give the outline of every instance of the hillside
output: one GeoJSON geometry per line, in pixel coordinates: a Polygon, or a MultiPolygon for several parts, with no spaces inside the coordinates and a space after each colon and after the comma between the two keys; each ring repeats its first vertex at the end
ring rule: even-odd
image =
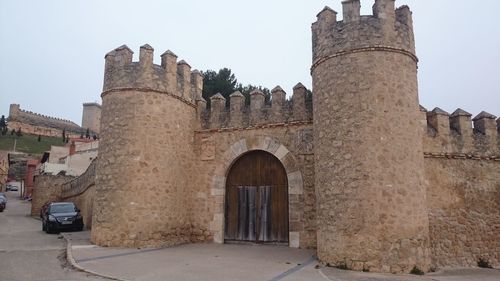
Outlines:
{"type": "Polygon", "coordinates": [[[40,142],[38,142],[38,136],[34,135],[29,135],[25,134],[20,137],[15,136],[9,133],[6,135],[0,135],[0,150],[12,151],[13,149],[15,140],[17,139],[16,151],[22,152],[30,154],[37,154],[41,155],[44,152],[50,150],[51,145],[62,146],[64,145],[62,138],[58,137],[48,137],[42,136],[40,142]]]}

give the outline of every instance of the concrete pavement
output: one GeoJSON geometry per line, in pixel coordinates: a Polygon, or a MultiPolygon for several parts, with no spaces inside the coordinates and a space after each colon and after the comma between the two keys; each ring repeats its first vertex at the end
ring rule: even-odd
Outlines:
{"type": "Polygon", "coordinates": [[[437,272],[423,276],[383,274],[346,271],[333,268],[320,266],[315,259],[313,250],[303,250],[277,246],[221,244],[189,244],[165,248],[147,249],[105,248],[91,245],[88,231],[63,234],[70,242],[73,259],[77,266],[87,270],[120,280],[194,280],[243,281],[260,280],[269,280],[276,281],[280,280],[341,281],[472,281],[476,280],[487,281],[500,281],[500,271],[493,269],[457,269],[437,272]]]}

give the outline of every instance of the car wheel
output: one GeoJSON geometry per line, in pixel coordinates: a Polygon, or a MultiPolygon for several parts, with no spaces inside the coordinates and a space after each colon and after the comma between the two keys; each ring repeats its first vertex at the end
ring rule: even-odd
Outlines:
{"type": "Polygon", "coordinates": [[[45,230],[47,229],[45,224],[43,221],[42,224],[42,231],[47,231],[45,230]]]}
{"type": "Polygon", "coordinates": [[[75,229],[78,231],[82,231],[84,227],[83,225],[79,226],[75,229]]]}

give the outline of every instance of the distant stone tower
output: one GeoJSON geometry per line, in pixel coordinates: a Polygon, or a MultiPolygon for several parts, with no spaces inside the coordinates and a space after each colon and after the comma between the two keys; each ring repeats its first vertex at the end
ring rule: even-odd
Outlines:
{"type": "Polygon", "coordinates": [[[343,1],[343,21],[337,21],[337,13],[327,7],[318,14],[318,20],[313,25],[313,62],[312,69],[314,100],[315,182],[317,200],[318,230],[318,259],[329,264],[345,264],[351,269],[389,272],[409,272],[415,265],[422,270],[429,270],[429,230],[426,203],[426,194],[423,173],[423,152],[418,100],[417,69],[411,11],[407,6],[395,9],[395,0],[375,0],[372,16],[360,16],[360,0],[343,1]]]}
{"type": "Polygon", "coordinates": [[[91,238],[94,243],[105,246],[126,246],[131,247],[169,245],[188,242],[190,238],[190,225],[188,204],[194,157],[193,147],[196,116],[196,100],[201,99],[202,77],[199,72],[190,70],[190,66],[184,61],[177,63],[177,56],[168,50],[162,56],[161,66],[153,64],[153,48],[146,44],[140,48],[139,62],[132,62],[133,52],[126,46],[119,47],[105,56],[105,72],[102,102],[101,133],[96,180],[96,191],[91,238]]]}
{"type": "Polygon", "coordinates": [[[83,105],[82,122],[82,128],[87,129],[85,128],[89,128],[92,132],[99,134],[100,132],[101,107],[102,106],[97,103],[84,103],[83,105]]]}
{"type": "Polygon", "coordinates": [[[20,104],[10,104],[9,115],[10,118],[14,118],[18,117],[19,114],[21,110],[20,109],[20,104]]]}

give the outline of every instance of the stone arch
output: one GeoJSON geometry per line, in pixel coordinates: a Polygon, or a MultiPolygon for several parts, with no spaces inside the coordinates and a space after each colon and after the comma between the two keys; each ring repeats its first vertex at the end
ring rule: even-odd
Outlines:
{"type": "Polygon", "coordinates": [[[293,200],[303,195],[303,176],[292,153],[282,144],[278,140],[266,136],[244,137],[231,145],[224,153],[218,162],[212,179],[211,190],[211,196],[216,205],[214,216],[210,224],[210,228],[214,235],[214,243],[224,243],[224,200],[226,185],[226,176],[235,161],[244,154],[250,151],[260,150],[265,151],[275,156],[282,164],[285,169],[288,180],[289,208],[289,243],[290,247],[299,247],[301,225],[300,216],[292,216],[301,210],[300,205],[300,200],[293,200]]]}

